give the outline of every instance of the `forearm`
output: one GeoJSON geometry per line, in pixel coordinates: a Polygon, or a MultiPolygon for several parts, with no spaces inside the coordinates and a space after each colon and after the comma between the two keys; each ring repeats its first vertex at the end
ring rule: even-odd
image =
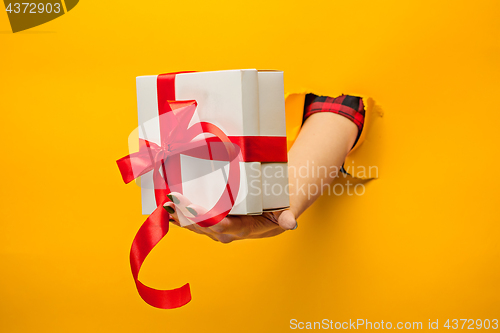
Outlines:
{"type": "Polygon", "coordinates": [[[288,154],[290,194],[290,209],[297,219],[322,193],[321,188],[330,184],[337,175],[348,153],[356,140],[358,128],[352,121],[339,114],[324,112],[311,115],[305,122],[299,134],[288,154]]]}

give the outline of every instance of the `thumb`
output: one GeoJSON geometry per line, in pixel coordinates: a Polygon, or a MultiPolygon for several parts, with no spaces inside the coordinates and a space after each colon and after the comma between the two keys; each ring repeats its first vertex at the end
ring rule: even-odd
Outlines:
{"type": "Polygon", "coordinates": [[[298,225],[294,215],[291,211],[292,210],[285,210],[279,215],[278,219],[278,223],[280,227],[286,230],[292,230],[296,229],[298,225]]]}

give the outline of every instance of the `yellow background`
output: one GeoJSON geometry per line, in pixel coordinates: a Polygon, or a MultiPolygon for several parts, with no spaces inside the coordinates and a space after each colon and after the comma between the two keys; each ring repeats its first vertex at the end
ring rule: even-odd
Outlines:
{"type": "Polygon", "coordinates": [[[53,21],[25,32],[11,34],[6,13],[0,12],[0,108],[1,112],[0,261],[0,332],[286,332],[291,318],[300,321],[366,319],[373,321],[423,321],[452,318],[499,318],[500,303],[498,159],[500,23],[499,1],[251,1],[247,2],[187,1],[81,1],[71,12],[53,21]],[[313,91],[325,94],[350,93],[372,98],[384,113],[369,153],[377,157],[380,179],[366,183],[365,196],[323,197],[299,219],[299,228],[274,238],[221,244],[176,227],[146,260],[140,279],[156,288],[173,288],[190,281],[194,301],[178,310],[159,310],[146,305],[136,293],[128,262],[130,244],[144,218],[140,213],[140,188],[123,184],[114,160],[128,153],[127,137],[136,124],[135,76],[182,70],[214,70],[236,68],[284,69],[287,92],[313,91]]]}

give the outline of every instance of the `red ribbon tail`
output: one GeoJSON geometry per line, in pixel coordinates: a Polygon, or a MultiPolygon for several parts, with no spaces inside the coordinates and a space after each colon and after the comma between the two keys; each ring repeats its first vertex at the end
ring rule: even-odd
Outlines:
{"type": "Polygon", "coordinates": [[[179,288],[168,290],[161,290],[150,288],[139,281],[138,277],[140,269],[147,256],[164,236],[168,233],[169,227],[169,214],[163,207],[163,205],[159,205],[156,209],[145,221],[137,233],[132,244],[130,255],[130,261],[132,272],[139,294],[144,301],[152,306],[163,309],[169,309],[181,307],[186,304],[191,300],[191,296],[189,284],[186,284],[179,288]]]}

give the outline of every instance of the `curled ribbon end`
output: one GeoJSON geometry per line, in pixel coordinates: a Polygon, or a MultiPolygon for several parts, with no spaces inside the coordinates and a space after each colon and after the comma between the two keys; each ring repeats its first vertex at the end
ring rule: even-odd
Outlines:
{"type": "Polygon", "coordinates": [[[168,290],[159,290],[147,287],[139,281],[136,281],[138,291],[141,297],[145,302],[154,307],[162,309],[172,309],[181,307],[185,305],[191,301],[191,295],[189,282],[181,287],[176,289],[168,290]]]}

